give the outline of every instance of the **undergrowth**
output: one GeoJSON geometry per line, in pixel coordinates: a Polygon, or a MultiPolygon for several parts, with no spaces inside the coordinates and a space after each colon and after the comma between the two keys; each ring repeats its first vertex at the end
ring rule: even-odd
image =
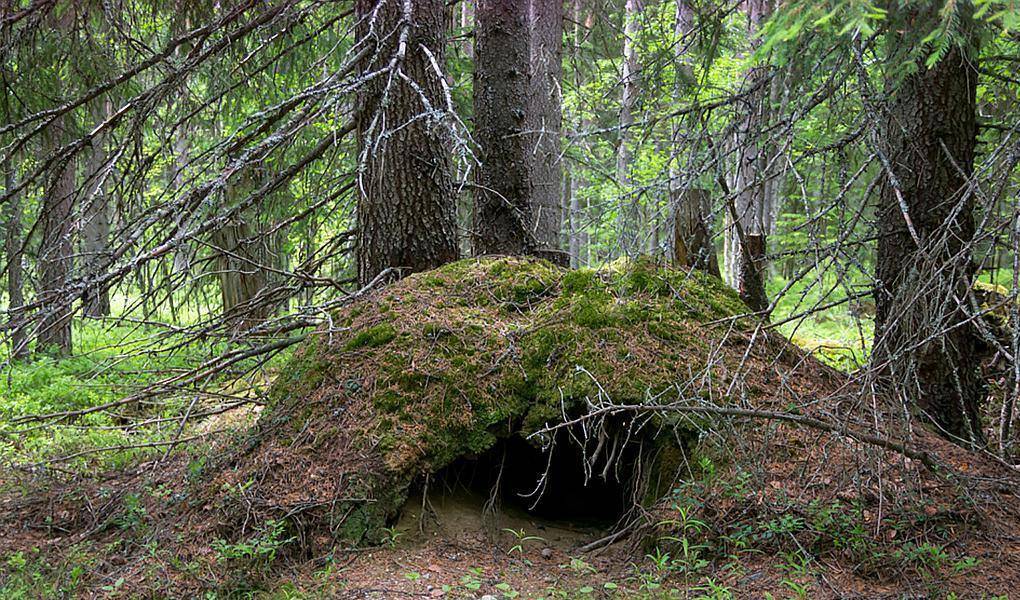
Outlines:
{"type": "MultiPolygon", "coordinates": [[[[171,351],[164,351],[176,344],[176,338],[160,336],[161,330],[144,327],[103,326],[87,321],[75,321],[75,356],[56,357],[41,353],[28,358],[9,362],[0,374],[0,464],[45,465],[49,460],[79,454],[76,458],[60,461],[59,468],[63,470],[82,471],[123,467],[160,451],[153,448],[120,448],[168,440],[178,434],[177,425],[194,398],[194,394],[162,396],[154,401],[120,403],[123,399],[172,374],[183,372],[226,350],[225,344],[183,345],[171,351]],[[109,404],[110,408],[51,422],[26,421],[15,425],[15,420],[31,416],[89,410],[109,404]],[[92,451],[105,448],[111,449],[97,454],[92,451]]],[[[222,389],[228,391],[231,374],[226,372],[222,389]]]]}

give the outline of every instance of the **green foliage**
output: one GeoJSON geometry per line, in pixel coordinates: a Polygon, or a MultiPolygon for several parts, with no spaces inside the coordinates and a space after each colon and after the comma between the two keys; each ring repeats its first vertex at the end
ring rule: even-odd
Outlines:
{"type": "Polygon", "coordinates": [[[37,547],[28,552],[19,551],[0,556],[4,560],[0,565],[0,597],[12,600],[34,600],[38,598],[54,598],[75,596],[83,591],[82,583],[90,569],[94,567],[96,561],[84,550],[73,552],[74,559],[55,563],[44,558],[37,547]]]}
{"type": "Polygon", "coordinates": [[[541,536],[528,535],[524,529],[515,530],[508,528],[504,528],[503,531],[508,533],[514,538],[515,542],[507,552],[508,555],[512,555],[516,553],[518,557],[523,558],[525,545],[529,542],[546,541],[541,536]]]}
{"type": "Polygon", "coordinates": [[[279,520],[269,520],[259,525],[251,537],[232,543],[222,539],[213,540],[212,548],[216,553],[219,561],[229,564],[231,568],[243,572],[260,574],[264,575],[276,559],[279,551],[297,538],[291,537],[286,537],[287,527],[286,522],[279,520]]]}
{"type": "MultiPolygon", "coordinates": [[[[156,405],[136,403],[123,404],[122,400],[134,392],[166,377],[166,373],[189,368],[208,359],[207,353],[222,352],[222,345],[188,346],[174,353],[158,354],[154,360],[151,353],[140,351],[155,332],[142,327],[102,327],[76,323],[76,356],[65,358],[35,356],[29,360],[11,362],[0,378],[0,461],[29,463],[76,454],[80,455],[64,463],[63,468],[86,469],[101,466],[105,468],[124,465],[155,452],[145,447],[116,450],[121,446],[143,446],[148,442],[161,442],[175,431],[170,427],[128,427],[128,421],[172,420],[188,408],[190,397],[170,397],[156,405]],[[27,416],[65,413],[74,411],[87,411],[79,416],[42,428],[13,424],[14,420],[27,416]],[[103,405],[116,406],[115,410],[94,410],[103,405]],[[111,452],[94,453],[101,448],[114,448],[111,452]]],[[[178,340],[166,339],[166,345],[175,345],[178,340]]]]}
{"type": "Polygon", "coordinates": [[[861,307],[860,301],[851,300],[851,295],[867,288],[863,275],[858,278],[849,273],[841,276],[818,270],[790,283],[778,277],[771,280],[768,291],[779,297],[772,321],[782,323],[779,329],[797,345],[813,353],[824,362],[845,371],[853,371],[864,365],[869,358],[873,335],[873,315],[853,313],[861,307]],[[818,308],[832,306],[824,310],[818,308]]]}

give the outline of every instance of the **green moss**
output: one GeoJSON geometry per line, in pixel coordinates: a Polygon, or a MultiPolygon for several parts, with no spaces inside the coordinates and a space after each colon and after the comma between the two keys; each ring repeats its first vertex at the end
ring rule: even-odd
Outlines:
{"type": "Polygon", "coordinates": [[[314,340],[298,350],[288,363],[281,369],[270,389],[268,396],[270,408],[280,405],[293,398],[300,398],[308,395],[321,385],[331,364],[324,353],[317,348],[317,342],[314,340]]]}
{"type": "Polygon", "coordinates": [[[594,290],[605,290],[606,286],[599,276],[597,271],[590,269],[579,269],[565,273],[563,276],[561,282],[563,296],[570,296],[587,293],[594,290]]]}
{"type": "Polygon", "coordinates": [[[559,282],[560,271],[550,263],[543,260],[517,258],[494,261],[489,268],[489,275],[493,277],[493,295],[498,300],[515,307],[524,307],[552,293],[559,282]]]}
{"type": "MultiPolygon", "coordinates": [[[[382,411],[389,412],[396,412],[403,408],[405,403],[404,395],[389,390],[377,393],[373,398],[373,403],[375,407],[382,411]]],[[[391,423],[385,423],[387,427],[391,423]]]]}
{"type": "Polygon", "coordinates": [[[662,274],[661,270],[652,259],[645,257],[641,257],[622,266],[618,281],[621,291],[625,294],[646,293],[657,295],[669,295],[672,291],[669,282],[662,274]]]}
{"type": "Polygon", "coordinates": [[[578,299],[571,304],[571,314],[573,322],[583,327],[594,328],[608,327],[616,323],[616,317],[611,297],[596,294],[592,294],[578,299]]]}
{"type": "MultiPolygon", "coordinates": [[[[341,448],[356,448],[366,462],[357,490],[345,489],[344,496],[376,499],[369,503],[348,505],[351,515],[337,533],[349,541],[371,539],[395,513],[416,477],[439,469],[462,456],[482,453],[507,435],[526,435],[583,409],[585,401],[604,394],[619,404],[644,402],[647,395],[665,391],[704,361],[706,340],[714,339],[702,323],[744,313],[743,305],[727,288],[698,273],[663,269],[648,260],[622,261],[607,270],[565,271],[543,260],[509,257],[462,261],[404,279],[387,289],[385,302],[362,301],[342,310],[337,322],[381,322],[383,313],[403,329],[399,333],[389,322],[361,328],[344,346],[345,350],[376,349],[372,352],[332,353],[327,344],[308,344],[282,374],[276,385],[289,391],[295,382],[307,380],[331,389],[302,388],[302,394],[326,398],[299,412],[300,427],[318,440],[352,436],[341,448]],[[358,414],[353,430],[341,428],[337,414],[358,414]]],[[[650,424],[648,431],[690,428],[680,421],[650,424]]],[[[665,469],[679,469],[676,454],[664,453],[662,464],[665,469]]]]}
{"type": "Polygon", "coordinates": [[[392,325],[388,323],[378,324],[359,331],[345,346],[345,350],[349,351],[364,348],[376,348],[384,345],[393,340],[396,336],[396,332],[392,325]]]}

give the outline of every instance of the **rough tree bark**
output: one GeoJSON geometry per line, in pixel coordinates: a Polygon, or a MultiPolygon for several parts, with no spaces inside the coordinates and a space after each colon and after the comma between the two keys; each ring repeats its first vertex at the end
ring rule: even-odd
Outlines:
{"type": "Polygon", "coordinates": [[[621,201],[618,210],[618,227],[620,238],[620,248],[622,255],[635,256],[640,251],[638,223],[640,219],[640,209],[638,197],[631,188],[631,129],[634,123],[633,110],[638,92],[638,66],[636,47],[636,39],[639,29],[638,19],[642,6],[641,0],[626,0],[624,15],[623,57],[621,79],[621,97],[616,167],[616,178],[621,194],[621,201]]]}
{"type": "MultiPolygon", "coordinates": [[[[986,392],[976,359],[981,342],[977,329],[968,323],[966,300],[974,273],[970,245],[974,237],[973,194],[967,181],[973,173],[977,131],[976,112],[976,48],[954,46],[932,68],[925,67],[923,56],[889,93],[881,143],[886,174],[881,191],[875,297],[876,319],[874,362],[900,397],[916,403],[916,408],[949,436],[979,444],[983,439],[978,411],[986,392]]],[[[908,36],[931,29],[938,20],[937,6],[918,7],[905,17],[911,27],[897,28],[889,35],[893,66],[901,63],[913,42],[908,36]]],[[[969,15],[964,15],[962,29],[972,28],[969,15]]],[[[975,35],[967,43],[976,45],[975,35]]]]}
{"type": "MultiPolygon", "coordinates": [[[[75,165],[73,156],[56,158],[45,189],[40,215],[42,234],[38,257],[39,276],[37,290],[40,316],[36,337],[36,352],[56,351],[59,355],[69,355],[71,351],[71,307],[65,288],[72,270],[73,250],[71,235],[72,231],[72,217],[75,189],[75,165]]],[[[56,153],[68,131],[68,119],[65,115],[51,125],[45,136],[46,155],[56,153]]]]}
{"type": "Polygon", "coordinates": [[[560,233],[562,224],[563,180],[560,156],[561,152],[562,105],[561,89],[562,83],[563,0],[530,0],[530,12],[529,19],[531,31],[530,66],[530,86],[528,114],[529,146],[533,158],[531,188],[535,236],[542,256],[562,266],[567,266],[570,256],[560,251],[560,233]]]}
{"type": "MultiPolygon", "coordinates": [[[[711,198],[707,190],[691,186],[689,182],[684,182],[680,163],[679,147],[681,133],[675,121],[672,132],[673,142],[672,160],[670,166],[670,198],[673,214],[673,260],[674,264],[700,269],[717,277],[721,276],[712,240],[710,224],[711,198]]],[[[676,7],[674,58],[677,70],[676,83],[677,97],[681,95],[686,84],[694,79],[693,70],[685,50],[688,44],[687,38],[694,29],[694,13],[686,0],[677,0],[676,7]]]]}
{"type": "MultiPolygon", "coordinates": [[[[89,278],[98,277],[103,266],[106,262],[109,249],[110,222],[109,201],[106,186],[109,171],[108,166],[107,137],[105,133],[98,136],[93,140],[86,171],[86,192],[81,231],[81,243],[83,267],[84,272],[89,278]]],[[[102,317],[110,314],[110,302],[108,289],[104,286],[88,285],[83,293],[82,302],[82,311],[87,317],[102,317]]],[[[112,111],[112,103],[108,100],[101,100],[99,107],[93,113],[97,124],[106,119],[112,111]]]]}
{"type": "MultiPolygon", "coordinates": [[[[24,305],[23,272],[22,208],[19,195],[15,195],[8,199],[5,209],[5,252],[7,260],[8,322],[11,359],[21,359],[28,357],[28,346],[23,323],[25,318],[21,311],[24,305]]],[[[3,166],[5,191],[13,189],[16,185],[14,168],[7,161],[3,166]]]]}
{"type": "Polygon", "coordinates": [[[474,224],[474,250],[476,254],[535,254],[564,265],[567,256],[559,251],[559,237],[562,177],[559,162],[561,115],[559,85],[562,74],[562,5],[551,0],[479,0],[477,7],[474,96],[475,138],[479,145],[481,163],[477,171],[474,224]]]}
{"type": "Polygon", "coordinates": [[[356,0],[358,42],[371,48],[359,71],[364,74],[392,66],[392,70],[365,83],[357,95],[357,126],[361,171],[359,175],[357,254],[358,281],[366,285],[387,268],[399,269],[401,275],[436,267],[458,258],[455,191],[453,187],[450,132],[447,126],[443,76],[445,33],[445,2],[441,0],[356,0]]]}
{"type": "MultiPolygon", "coordinates": [[[[776,188],[768,184],[769,146],[766,140],[758,139],[768,122],[770,69],[766,66],[751,67],[744,79],[743,89],[746,114],[739,124],[734,141],[738,161],[732,187],[736,196],[727,214],[726,243],[726,272],[728,283],[735,288],[748,306],[757,311],[767,310],[769,304],[765,289],[767,237],[771,225],[773,194],[776,188]]],[[[753,47],[759,43],[755,36],[761,24],[771,12],[771,0],[746,0],[745,5],[753,47]]]]}
{"type": "Polygon", "coordinates": [[[480,152],[476,184],[473,247],[475,254],[530,254],[536,246],[530,227],[533,220],[530,199],[528,143],[523,133],[527,125],[530,49],[528,25],[528,3],[514,0],[479,0],[476,13],[474,95],[474,133],[480,152]]]}

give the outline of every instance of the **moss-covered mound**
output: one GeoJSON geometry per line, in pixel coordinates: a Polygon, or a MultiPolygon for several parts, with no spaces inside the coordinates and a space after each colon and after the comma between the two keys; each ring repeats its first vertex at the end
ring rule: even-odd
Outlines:
{"type": "MultiPolygon", "coordinates": [[[[640,261],[604,271],[560,269],[544,261],[522,258],[467,260],[406,278],[334,314],[331,326],[311,337],[279,375],[253,441],[218,487],[238,491],[224,496],[222,508],[238,512],[246,521],[288,518],[317,546],[340,539],[352,544],[377,539],[383,527],[395,517],[414,483],[465,456],[479,455],[507,436],[519,436],[536,445],[548,444],[554,435],[534,434],[600,408],[678,401],[742,402],[770,387],[780,402],[786,389],[816,385],[808,375],[783,376],[783,367],[807,360],[782,341],[756,329],[736,295],[721,283],[698,272],[668,270],[640,261]]],[[[697,437],[698,424],[688,416],[638,418],[625,412],[608,410],[616,421],[608,426],[627,429],[627,441],[652,441],[655,477],[674,477],[686,447],[697,437]]],[[[570,438],[576,442],[585,433],[579,429],[570,438]]]]}

